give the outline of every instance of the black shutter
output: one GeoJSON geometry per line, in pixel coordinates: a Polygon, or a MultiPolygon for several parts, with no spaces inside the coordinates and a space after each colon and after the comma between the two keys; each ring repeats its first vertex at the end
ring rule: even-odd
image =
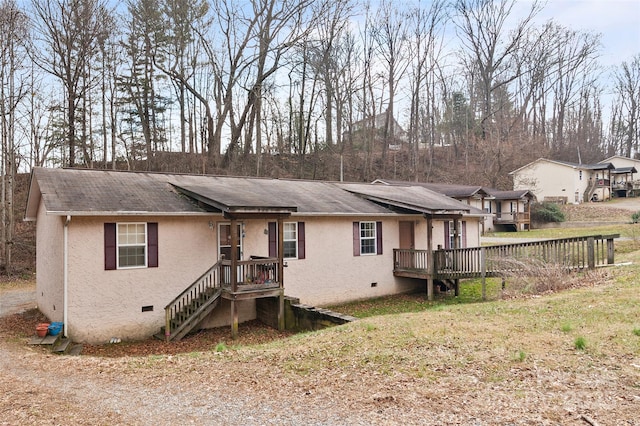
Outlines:
{"type": "Polygon", "coordinates": [[[147,223],[147,238],[148,244],[147,251],[148,259],[147,263],[148,267],[158,267],[158,223],[147,223]]]}
{"type": "Polygon", "coordinates": [[[268,256],[273,258],[278,256],[277,249],[278,245],[277,222],[268,222],[268,249],[269,253],[268,256]]]}
{"type": "Polygon", "coordinates": [[[378,221],[377,223],[376,221],[376,243],[377,255],[379,255],[383,254],[383,248],[382,227],[382,222],[378,221]]]}
{"type": "Polygon", "coordinates": [[[353,222],[353,255],[356,256],[360,256],[360,223],[358,222],[353,222]]]}
{"type": "Polygon", "coordinates": [[[303,222],[298,222],[297,228],[298,234],[298,259],[305,259],[306,254],[305,245],[305,223],[303,222]]]}
{"type": "Polygon", "coordinates": [[[117,267],[117,262],[116,231],[116,223],[104,223],[104,254],[105,270],[115,270],[117,267]]]}

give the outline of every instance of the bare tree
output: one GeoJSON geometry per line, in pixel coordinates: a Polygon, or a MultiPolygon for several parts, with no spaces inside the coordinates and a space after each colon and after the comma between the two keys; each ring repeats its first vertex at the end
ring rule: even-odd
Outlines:
{"type": "Polygon", "coordinates": [[[399,81],[403,76],[409,64],[409,58],[407,54],[407,16],[396,8],[394,2],[383,0],[379,8],[372,31],[373,38],[376,42],[376,50],[382,59],[386,72],[386,82],[388,93],[387,105],[385,113],[385,122],[383,132],[382,161],[384,169],[389,143],[395,143],[395,118],[394,107],[396,100],[396,92],[399,81]]]}
{"type": "Polygon", "coordinates": [[[80,117],[78,111],[82,99],[86,94],[89,84],[85,78],[91,62],[99,48],[97,41],[104,33],[104,23],[107,12],[107,4],[102,0],[33,0],[33,7],[37,21],[38,35],[42,48],[35,51],[34,59],[41,68],[61,81],[66,96],[66,137],[68,149],[68,164],[73,167],[76,163],[77,131],[80,117]]]}
{"type": "Polygon", "coordinates": [[[615,140],[619,141],[617,144],[620,148],[622,154],[628,157],[637,152],[640,144],[640,53],[634,56],[630,62],[622,62],[620,66],[614,71],[614,77],[615,85],[614,90],[617,97],[615,103],[616,113],[611,124],[614,129],[612,136],[615,140]]]}
{"type": "Polygon", "coordinates": [[[441,58],[442,51],[444,20],[446,16],[446,9],[444,1],[434,1],[428,9],[419,7],[410,10],[407,17],[409,30],[409,54],[411,59],[409,75],[410,89],[410,100],[409,141],[412,151],[412,171],[416,180],[418,179],[419,155],[421,143],[427,144],[429,148],[429,161],[431,167],[433,159],[433,151],[437,132],[435,120],[435,111],[438,98],[436,91],[436,83],[439,79],[438,64],[441,58]],[[420,124],[423,118],[428,120],[428,126],[425,130],[420,124]],[[426,135],[426,139],[422,136],[426,135]]]}
{"type": "Polygon", "coordinates": [[[24,68],[27,58],[27,49],[29,20],[26,15],[17,5],[14,0],[3,0],[0,4],[0,134],[1,138],[0,151],[0,173],[1,183],[0,206],[1,212],[0,237],[2,244],[0,248],[0,258],[4,259],[3,267],[7,274],[11,274],[13,266],[12,255],[13,250],[15,221],[14,208],[15,176],[18,165],[19,157],[16,144],[17,108],[23,102],[30,91],[28,77],[24,68]]]}

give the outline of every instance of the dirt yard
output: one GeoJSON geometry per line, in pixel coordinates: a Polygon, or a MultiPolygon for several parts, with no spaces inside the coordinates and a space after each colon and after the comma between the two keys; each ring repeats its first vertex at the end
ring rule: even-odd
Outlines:
{"type": "MultiPolygon", "coordinates": [[[[640,425],[640,337],[630,332],[640,331],[640,299],[637,292],[637,269],[624,279],[634,284],[620,285],[613,282],[593,282],[593,294],[587,289],[569,297],[562,294],[546,295],[525,301],[491,302],[459,314],[454,310],[437,310],[367,319],[328,331],[291,336],[253,323],[241,325],[237,347],[229,340],[227,328],[197,334],[176,345],[151,340],[140,343],[86,347],[82,356],[59,356],[26,344],[36,323],[43,319],[33,307],[34,292],[33,281],[0,289],[0,425],[148,425],[183,424],[272,425],[612,425],[640,425]],[[572,339],[556,325],[579,309],[586,322],[572,325],[577,333],[583,333],[594,347],[582,352],[572,347],[572,339]],[[616,313],[626,321],[620,326],[616,313]]],[[[606,214],[603,203],[591,203],[582,217],[606,214]]],[[[615,203],[622,216],[640,209],[634,198],[632,203],[615,203]]]]}

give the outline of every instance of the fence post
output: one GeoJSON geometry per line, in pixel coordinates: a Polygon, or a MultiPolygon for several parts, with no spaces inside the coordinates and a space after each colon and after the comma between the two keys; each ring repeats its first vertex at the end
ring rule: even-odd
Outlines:
{"type": "Polygon", "coordinates": [[[607,264],[614,264],[614,239],[612,238],[608,238],[607,241],[607,264]]]}
{"type": "Polygon", "coordinates": [[[486,261],[486,248],[481,246],[480,251],[480,261],[481,267],[482,289],[482,300],[486,300],[486,272],[487,268],[486,261]]]}
{"type": "Polygon", "coordinates": [[[595,267],[595,241],[593,237],[588,237],[587,242],[587,255],[588,269],[594,269],[595,267]]]}

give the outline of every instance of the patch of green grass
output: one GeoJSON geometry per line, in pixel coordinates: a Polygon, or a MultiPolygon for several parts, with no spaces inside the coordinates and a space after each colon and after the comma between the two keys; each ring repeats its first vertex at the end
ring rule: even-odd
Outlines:
{"type": "Polygon", "coordinates": [[[634,328],[633,333],[634,335],[639,336],[640,336],[640,328],[634,328]]]}
{"type": "Polygon", "coordinates": [[[526,360],[527,356],[526,352],[522,350],[518,350],[520,351],[516,352],[514,359],[519,362],[523,362],[526,360]]]}
{"type": "Polygon", "coordinates": [[[569,323],[563,323],[561,327],[561,331],[565,333],[566,333],[570,332],[573,328],[571,324],[569,323]]]}
{"type": "Polygon", "coordinates": [[[225,342],[219,342],[215,347],[215,352],[223,352],[228,350],[228,348],[225,342]]]}
{"type": "Polygon", "coordinates": [[[580,336],[578,337],[576,337],[574,341],[574,345],[575,349],[580,350],[584,350],[586,347],[586,340],[584,337],[580,336]]]}
{"type": "Polygon", "coordinates": [[[557,228],[535,229],[525,232],[499,232],[487,233],[487,237],[523,238],[545,238],[550,239],[576,237],[594,235],[604,235],[619,234],[623,237],[630,237],[632,238],[638,234],[637,225],[629,224],[611,224],[613,225],[595,226],[580,228],[557,228]]]}
{"type": "MultiPolygon", "coordinates": [[[[453,305],[483,302],[481,279],[460,280],[459,296],[454,296],[453,291],[436,294],[435,300],[431,301],[427,300],[426,289],[423,293],[401,294],[371,299],[330,306],[327,308],[334,311],[360,318],[365,318],[374,316],[416,312],[421,312],[427,310],[434,310],[439,311],[444,310],[448,306],[453,305]]],[[[487,300],[493,300],[499,297],[501,289],[501,279],[486,279],[486,286],[487,300]]]]}

